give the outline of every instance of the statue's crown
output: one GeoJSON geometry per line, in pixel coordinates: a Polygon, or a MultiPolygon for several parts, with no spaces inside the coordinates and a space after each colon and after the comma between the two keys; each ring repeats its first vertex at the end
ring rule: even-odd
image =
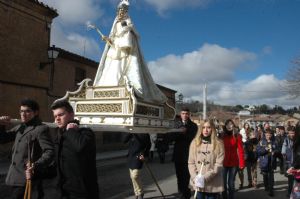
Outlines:
{"type": "Polygon", "coordinates": [[[118,9],[122,9],[121,8],[128,10],[130,3],[129,5],[129,0],[121,0],[119,4],[118,5],[118,9]]]}

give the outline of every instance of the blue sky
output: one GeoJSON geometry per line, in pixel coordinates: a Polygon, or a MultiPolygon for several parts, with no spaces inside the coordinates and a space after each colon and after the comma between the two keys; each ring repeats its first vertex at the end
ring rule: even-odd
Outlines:
{"type": "MultiPolygon", "coordinates": [[[[293,106],[299,106],[299,99],[290,99],[285,91],[284,84],[286,73],[292,59],[300,55],[300,0],[164,0],[131,0],[129,13],[140,36],[140,44],[145,58],[154,80],[158,83],[176,90],[184,95],[185,99],[202,100],[202,85],[206,82],[208,86],[208,99],[223,105],[250,104],[256,105],[260,104],[279,105],[286,107],[293,106]]],[[[119,0],[41,0],[46,4],[58,10],[59,16],[55,18],[52,26],[51,43],[57,46],[99,62],[104,45],[95,31],[87,31],[85,25],[88,21],[99,27],[104,34],[109,34],[119,0]]]]}

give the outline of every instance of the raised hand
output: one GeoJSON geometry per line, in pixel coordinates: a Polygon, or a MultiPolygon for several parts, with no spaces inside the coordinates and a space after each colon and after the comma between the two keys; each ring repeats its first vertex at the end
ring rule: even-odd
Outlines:
{"type": "Polygon", "coordinates": [[[11,120],[10,116],[1,116],[0,119],[0,125],[8,125],[12,122],[10,122],[11,120]]]}

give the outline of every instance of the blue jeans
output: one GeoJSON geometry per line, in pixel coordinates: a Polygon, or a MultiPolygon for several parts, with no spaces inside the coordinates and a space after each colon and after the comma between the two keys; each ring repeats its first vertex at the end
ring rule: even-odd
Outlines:
{"type": "Polygon", "coordinates": [[[211,193],[201,192],[197,192],[197,196],[196,199],[219,199],[219,193],[211,193]]]}
{"type": "Polygon", "coordinates": [[[224,167],[223,171],[224,189],[223,195],[223,199],[234,199],[235,185],[235,179],[238,169],[238,167],[224,167]]]}

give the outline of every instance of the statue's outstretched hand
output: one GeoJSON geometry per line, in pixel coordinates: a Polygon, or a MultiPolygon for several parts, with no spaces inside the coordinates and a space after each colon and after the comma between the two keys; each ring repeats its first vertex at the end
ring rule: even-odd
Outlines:
{"type": "Polygon", "coordinates": [[[110,45],[113,45],[111,39],[108,37],[104,35],[101,36],[102,41],[104,41],[110,45]]]}

